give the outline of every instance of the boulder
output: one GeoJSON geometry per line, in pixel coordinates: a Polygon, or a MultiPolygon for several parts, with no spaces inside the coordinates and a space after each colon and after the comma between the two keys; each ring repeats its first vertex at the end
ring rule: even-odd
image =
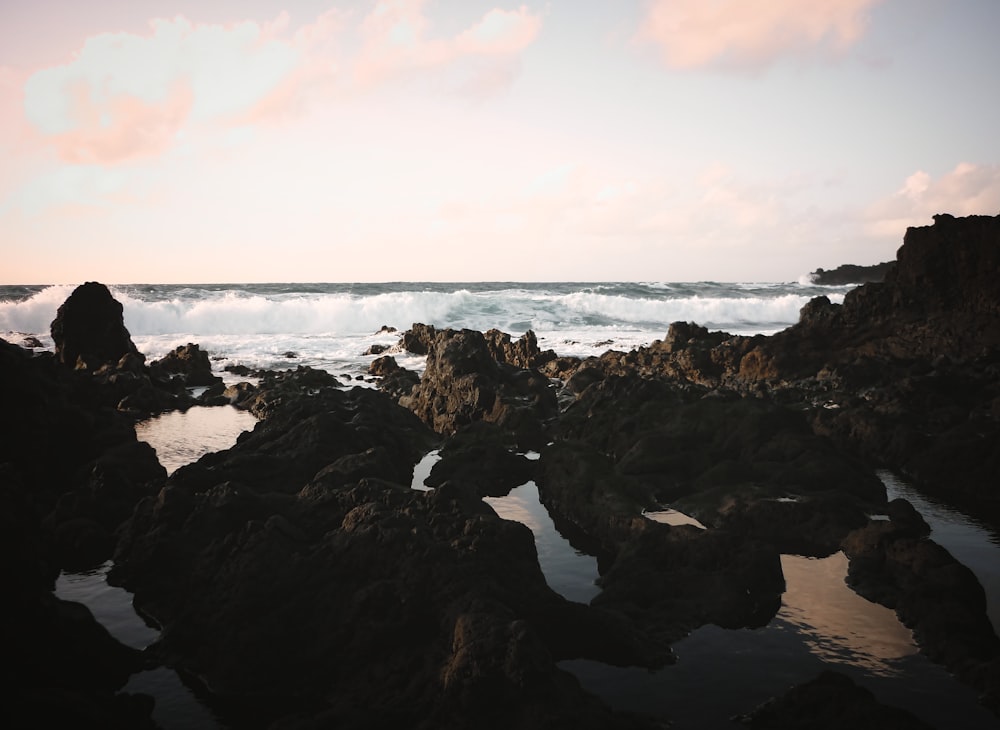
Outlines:
{"type": "Polygon", "coordinates": [[[752,729],[763,730],[791,730],[799,728],[809,728],[817,730],[840,730],[845,727],[860,730],[933,730],[931,726],[904,709],[888,706],[878,702],[870,691],[854,683],[849,677],[831,670],[824,670],[817,678],[793,688],[783,696],[770,700],[752,711],[733,719],[752,729]]]}
{"type": "Polygon", "coordinates": [[[207,352],[202,350],[199,345],[191,343],[177,347],[162,358],[149,364],[151,374],[154,378],[167,379],[178,375],[186,387],[222,384],[222,378],[213,374],[210,360],[207,352]]]}
{"type": "Polygon", "coordinates": [[[551,350],[541,351],[537,343],[537,337],[532,330],[528,330],[517,341],[512,341],[509,334],[496,329],[491,329],[484,333],[488,346],[495,359],[522,369],[533,368],[539,368],[547,362],[556,358],[555,352],[551,350]]]}
{"type": "Polygon", "coordinates": [[[438,487],[447,482],[456,481],[472,489],[481,496],[499,497],[507,495],[512,489],[534,478],[535,462],[515,452],[515,446],[505,439],[503,432],[496,425],[480,421],[468,425],[457,432],[445,442],[439,452],[440,458],[433,466],[424,484],[429,487],[438,487]]]}
{"type": "Polygon", "coordinates": [[[399,366],[395,359],[387,354],[373,360],[369,366],[369,373],[378,378],[378,388],[387,393],[396,400],[402,397],[410,395],[413,390],[420,382],[420,376],[416,373],[399,366]]]}
{"type": "Polygon", "coordinates": [[[545,423],[558,412],[555,392],[548,380],[536,370],[521,369],[496,361],[483,334],[472,330],[449,330],[436,333],[420,383],[410,394],[400,398],[400,403],[414,412],[438,433],[447,435],[470,423],[481,420],[497,424],[510,433],[516,434],[519,445],[525,448],[537,448],[546,442],[545,423]]]}
{"type": "Polygon", "coordinates": [[[251,432],[244,434],[230,450],[203,455],[197,462],[181,467],[170,478],[170,484],[200,491],[224,481],[241,484],[257,491],[294,493],[318,474],[345,457],[362,455],[375,448],[377,471],[367,474],[409,485],[415,462],[436,443],[437,437],[410,412],[400,407],[385,394],[370,388],[357,387],[344,391],[333,376],[306,368],[275,375],[262,382],[250,400],[250,409],[262,419],[251,432]]]}
{"type": "Polygon", "coordinates": [[[896,610],[901,621],[913,630],[915,639],[925,654],[983,693],[983,702],[995,712],[1000,711],[1000,641],[987,615],[985,593],[976,576],[939,544],[927,538],[928,526],[904,500],[895,500],[890,509],[891,520],[874,520],[847,535],[843,542],[843,550],[850,560],[847,581],[861,596],[896,610]]]}
{"type": "Polygon", "coordinates": [[[420,323],[414,323],[410,329],[402,334],[399,344],[400,348],[413,354],[422,355],[428,354],[436,337],[437,332],[434,326],[420,323]]]}
{"type": "Polygon", "coordinates": [[[70,367],[93,371],[108,363],[117,363],[127,355],[141,359],[128,331],[124,324],[122,304],[115,300],[106,286],[97,282],[86,282],[76,288],[59,308],[51,326],[51,332],[58,361],[70,367]]]}

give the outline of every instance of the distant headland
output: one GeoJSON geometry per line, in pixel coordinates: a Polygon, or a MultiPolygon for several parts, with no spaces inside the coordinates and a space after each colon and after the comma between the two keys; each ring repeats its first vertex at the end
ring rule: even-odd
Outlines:
{"type": "Polygon", "coordinates": [[[831,270],[826,270],[819,268],[809,274],[809,278],[814,284],[823,285],[837,285],[860,284],[872,282],[882,282],[887,271],[893,266],[895,262],[889,261],[867,266],[845,264],[831,270]]]}

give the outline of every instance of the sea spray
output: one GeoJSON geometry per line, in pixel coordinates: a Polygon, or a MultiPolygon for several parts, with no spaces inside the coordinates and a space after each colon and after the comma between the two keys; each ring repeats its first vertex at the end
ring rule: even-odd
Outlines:
{"type": "MultiPolygon", "coordinates": [[[[123,306],[124,321],[139,350],[154,360],[180,345],[195,341],[210,353],[217,370],[235,364],[267,368],[284,368],[307,365],[340,373],[364,374],[372,357],[365,355],[373,344],[391,348],[399,334],[379,331],[386,325],[402,331],[419,322],[442,328],[499,329],[516,337],[529,329],[535,331],[541,347],[566,355],[585,357],[613,348],[626,351],[664,337],[672,321],[687,321],[736,334],[770,334],[797,322],[800,308],[813,297],[822,293],[838,304],[850,287],[823,287],[797,283],[644,282],[616,283],[406,283],[376,284],[123,285],[110,287],[123,306]]],[[[59,305],[71,294],[73,285],[0,287],[0,335],[18,343],[30,334],[50,348],[49,326],[59,305]]]]}

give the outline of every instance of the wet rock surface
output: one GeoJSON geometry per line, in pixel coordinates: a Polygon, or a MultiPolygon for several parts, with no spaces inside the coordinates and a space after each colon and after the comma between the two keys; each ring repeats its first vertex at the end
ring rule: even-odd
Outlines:
{"type": "Polygon", "coordinates": [[[842,728],[856,728],[860,730],[930,730],[931,726],[905,710],[880,704],[869,691],[857,685],[849,678],[839,673],[827,670],[813,680],[793,688],[784,696],[771,701],[742,716],[734,718],[746,727],[757,730],[791,730],[795,728],[815,728],[819,730],[838,730],[842,728]]]}
{"type": "Polygon", "coordinates": [[[427,361],[420,383],[407,395],[399,399],[400,403],[414,412],[438,433],[450,434],[475,421],[494,423],[515,436],[523,449],[538,448],[546,441],[546,424],[558,411],[555,391],[548,379],[536,370],[517,367],[496,359],[483,333],[471,330],[446,330],[434,333],[428,344],[426,332],[419,343],[427,345],[427,361]]]}
{"type": "Polygon", "coordinates": [[[143,666],[142,656],[113,639],[83,605],[57,600],[51,593],[61,569],[87,569],[111,558],[118,528],[141,498],[154,493],[167,476],[151,448],[137,441],[129,419],[105,403],[96,380],[82,370],[70,369],[50,354],[34,355],[0,340],[0,399],[4,404],[4,438],[0,440],[0,542],[11,573],[5,583],[0,628],[7,678],[2,692],[5,715],[32,719],[49,726],[129,728],[151,727],[152,698],[119,694],[130,674],[143,666]]]}

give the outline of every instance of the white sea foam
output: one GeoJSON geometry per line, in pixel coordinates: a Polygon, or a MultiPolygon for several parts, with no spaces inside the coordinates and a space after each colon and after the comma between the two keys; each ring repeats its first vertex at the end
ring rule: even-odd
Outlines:
{"type": "Polygon", "coordinates": [[[440,321],[456,308],[461,308],[468,298],[468,292],[441,293],[429,292],[397,292],[361,297],[340,293],[271,297],[228,291],[211,297],[194,299],[177,296],[165,301],[143,301],[126,292],[114,292],[123,304],[125,324],[134,335],[158,335],[193,332],[209,335],[298,334],[352,334],[375,331],[387,324],[405,328],[416,322],[440,321]]]}
{"type": "MultiPolygon", "coordinates": [[[[590,356],[611,349],[628,350],[664,337],[671,321],[688,321],[736,334],[772,333],[797,322],[799,309],[820,292],[841,303],[844,293],[796,283],[648,283],[363,284],[163,286],[159,285],[114,286],[111,293],[122,303],[124,322],[139,350],[154,360],[180,345],[195,341],[212,355],[217,369],[235,363],[251,367],[284,368],[307,365],[356,376],[365,372],[372,357],[363,355],[372,345],[393,346],[400,335],[378,332],[385,324],[403,330],[418,322],[442,328],[500,329],[516,337],[532,328],[541,346],[563,355],[590,356]]],[[[51,286],[35,290],[29,287],[0,287],[0,331],[13,341],[30,333],[50,348],[49,327],[58,307],[71,294],[73,286],[51,286]]],[[[420,369],[421,359],[395,352],[400,363],[420,369]]]]}
{"type": "Polygon", "coordinates": [[[47,333],[59,307],[72,292],[75,287],[68,285],[48,286],[24,300],[0,300],[0,332],[17,332],[37,335],[47,333]]]}
{"type": "Polygon", "coordinates": [[[772,326],[778,324],[791,324],[797,321],[800,309],[809,301],[809,297],[795,294],[786,294],[770,298],[754,297],[703,297],[699,296],[658,299],[638,299],[599,294],[575,293],[562,297],[562,303],[571,311],[607,319],[640,324],[662,323],[664,326],[675,321],[690,321],[709,326],[721,327],[772,326]]]}

